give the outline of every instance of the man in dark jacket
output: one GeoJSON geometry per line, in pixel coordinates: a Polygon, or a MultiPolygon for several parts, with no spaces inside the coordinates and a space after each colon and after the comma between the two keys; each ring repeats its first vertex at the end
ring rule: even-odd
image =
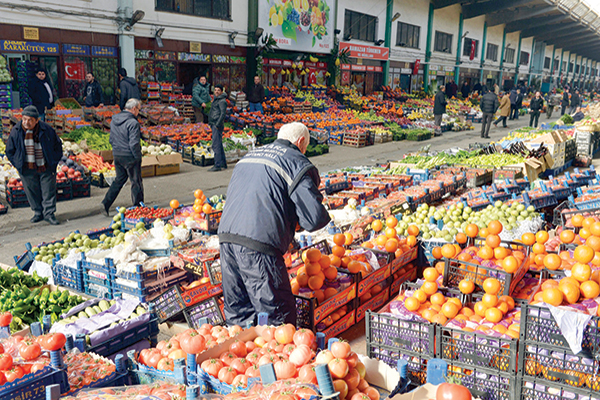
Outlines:
{"type": "Polygon", "coordinates": [[[541,92],[537,91],[534,98],[530,102],[530,121],[529,126],[537,128],[539,118],[541,111],[543,107],[543,99],[541,96],[541,92]]]}
{"type": "Polygon", "coordinates": [[[249,109],[250,112],[258,111],[263,112],[262,103],[264,99],[265,95],[265,91],[263,86],[260,82],[260,77],[255,75],[254,79],[254,83],[250,89],[248,93],[249,109]]]}
{"type": "Polygon", "coordinates": [[[520,89],[517,89],[517,96],[515,106],[514,116],[513,119],[518,120],[519,118],[519,111],[522,107],[523,95],[520,89]]]}
{"type": "Polygon", "coordinates": [[[56,207],[56,168],[62,156],[62,145],[59,138],[51,126],[39,120],[39,112],[35,106],[27,106],[22,113],[22,120],[12,128],[6,147],[6,155],[14,167],[18,170],[29,205],[34,212],[31,222],[36,223],[43,219],[53,225],[60,224],[55,217],[56,207]]]}
{"type": "Polygon", "coordinates": [[[581,100],[579,94],[579,90],[576,89],[572,95],[571,96],[570,107],[571,105],[571,113],[577,112],[576,111],[577,107],[581,106],[581,100]]]}
{"type": "Polygon", "coordinates": [[[476,82],[475,86],[474,84],[473,90],[477,92],[481,95],[482,93],[482,86],[480,82],[476,82]]]}
{"type": "Polygon", "coordinates": [[[579,107],[576,109],[576,113],[572,116],[573,120],[573,122],[578,122],[584,119],[585,117],[584,113],[582,112],[581,107],[579,107]]]}
{"type": "Polygon", "coordinates": [[[563,93],[563,95],[561,103],[561,116],[564,115],[565,112],[569,112],[567,111],[570,104],[569,94],[569,90],[568,87],[565,87],[563,93]]]}
{"type": "Polygon", "coordinates": [[[207,123],[208,119],[208,115],[207,106],[211,105],[210,89],[210,85],[207,81],[206,76],[201,76],[197,82],[193,85],[192,94],[192,105],[194,110],[195,118],[196,123],[202,122],[207,123]]]}
{"type": "Polygon", "coordinates": [[[129,99],[125,105],[125,109],[121,113],[114,115],[111,121],[109,141],[113,148],[113,154],[116,173],[116,177],[107,192],[102,202],[102,210],[104,214],[108,216],[110,208],[118,196],[122,188],[129,178],[131,185],[131,196],[133,205],[137,206],[144,201],[144,192],[141,173],[141,166],[142,156],[140,139],[140,125],[137,119],[141,106],[141,101],[137,99],[129,99]]]}
{"type": "Polygon", "coordinates": [[[439,90],[436,94],[434,100],[434,111],[433,109],[434,117],[434,121],[436,132],[437,134],[441,134],[441,129],[442,117],[446,110],[447,100],[446,102],[445,87],[446,86],[440,85],[439,90]]]}
{"type": "Polygon", "coordinates": [[[54,101],[54,95],[49,80],[47,79],[47,75],[44,69],[39,68],[36,72],[36,76],[30,81],[28,91],[33,105],[37,108],[40,120],[45,121],[45,110],[53,107],[54,101]]]}
{"type": "Polygon", "coordinates": [[[470,88],[467,82],[468,81],[464,81],[462,86],[461,88],[461,92],[463,99],[465,99],[469,96],[470,92],[470,88]]]}
{"type": "Polygon", "coordinates": [[[497,97],[494,92],[490,91],[486,91],[483,96],[480,103],[480,107],[483,114],[482,123],[481,138],[489,138],[489,131],[494,115],[497,110],[499,106],[499,102],[497,97]]]}
{"type": "Polygon", "coordinates": [[[102,88],[99,82],[95,80],[94,76],[90,71],[86,75],[86,84],[84,88],[84,103],[86,107],[97,107],[102,105],[102,100],[103,94],[102,88]]]}
{"type": "Polygon", "coordinates": [[[297,225],[308,231],[315,231],[326,226],[331,219],[322,204],[323,197],[318,189],[320,182],[318,170],[304,155],[310,140],[308,129],[302,123],[294,122],[281,127],[275,142],[251,152],[236,164],[227,192],[227,200],[219,226],[220,256],[223,279],[224,310],[227,324],[245,326],[249,322],[256,323],[257,313],[268,312],[270,324],[279,325],[286,322],[296,325],[296,305],[283,257],[293,240],[297,225]]]}
{"type": "Polygon", "coordinates": [[[212,133],[212,148],[214,155],[214,166],[208,171],[219,171],[223,169],[227,169],[227,164],[222,142],[222,137],[224,126],[224,121],[226,116],[227,102],[227,95],[224,93],[222,85],[215,85],[214,92],[214,99],[210,111],[208,120],[212,133]]]}
{"type": "Polygon", "coordinates": [[[119,85],[120,89],[120,97],[119,104],[121,110],[124,110],[126,104],[129,99],[136,99],[140,100],[140,92],[136,81],[132,78],[127,76],[127,72],[125,68],[120,68],[118,72],[120,83],[119,85]]]}
{"type": "Polygon", "coordinates": [[[509,120],[513,120],[516,108],[517,92],[516,88],[513,87],[510,92],[509,97],[511,107],[511,111],[509,116],[509,120]]]}

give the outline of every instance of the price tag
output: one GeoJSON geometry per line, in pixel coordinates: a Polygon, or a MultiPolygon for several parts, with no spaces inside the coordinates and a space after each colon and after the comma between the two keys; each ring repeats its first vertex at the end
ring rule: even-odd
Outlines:
{"type": "Polygon", "coordinates": [[[403,203],[395,205],[390,208],[390,211],[391,215],[404,214],[408,212],[412,211],[410,206],[407,202],[403,202],[403,203]]]}
{"type": "Polygon", "coordinates": [[[209,324],[216,326],[217,325],[223,325],[225,321],[223,314],[215,298],[214,297],[192,306],[188,308],[184,311],[184,315],[189,326],[195,329],[199,329],[201,325],[199,321],[204,318],[207,318],[209,324]]]}
{"type": "Polygon", "coordinates": [[[185,308],[185,304],[178,290],[177,286],[173,286],[163,293],[152,302],[155,308],[158,318],[161,323],[178,314],[182,312],[185,308]]]}
{"type": "Polygon", "coordinates": [[[204,271],[205,271],[203,263],[200,265],[193,263],[186,262],[183,267],[183,269],[196,275],[200,277],[204,277],[205,275],[204,271]]]}

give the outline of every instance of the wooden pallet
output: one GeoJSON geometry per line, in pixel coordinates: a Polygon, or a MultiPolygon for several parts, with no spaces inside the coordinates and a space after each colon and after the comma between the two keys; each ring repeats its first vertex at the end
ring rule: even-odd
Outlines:
{"type": "Polygon", "coordinates": [[[358,148],[365,147],[366,145],[366,138],[362,139],[348,138],[344,137],[343,144],[345,146],[353,147],[358,148]]]}

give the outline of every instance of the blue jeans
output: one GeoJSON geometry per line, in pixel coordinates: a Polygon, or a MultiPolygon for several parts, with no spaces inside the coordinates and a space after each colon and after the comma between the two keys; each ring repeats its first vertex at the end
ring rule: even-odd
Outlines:
{"type": "Polygon", "coordinates": [[[263,108],[261,103],[254,103],[250,102],[249,105],[249,111],[251,112],[260,111],[261,113],[263,112],[263,108]]]}

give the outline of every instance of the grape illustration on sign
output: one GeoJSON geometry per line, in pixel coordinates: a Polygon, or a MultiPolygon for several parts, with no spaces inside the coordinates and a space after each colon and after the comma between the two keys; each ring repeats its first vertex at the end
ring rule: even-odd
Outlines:
{"type": "Polygon", "coordinates": [[[333,46],[333,22],[330,8],[328,4],[332,0],[259,0],[259,26],[263,28],[266,36],[272,34],[279,48],[289,50],[298,50],[322,53],[329,53],[333,46]]]}

